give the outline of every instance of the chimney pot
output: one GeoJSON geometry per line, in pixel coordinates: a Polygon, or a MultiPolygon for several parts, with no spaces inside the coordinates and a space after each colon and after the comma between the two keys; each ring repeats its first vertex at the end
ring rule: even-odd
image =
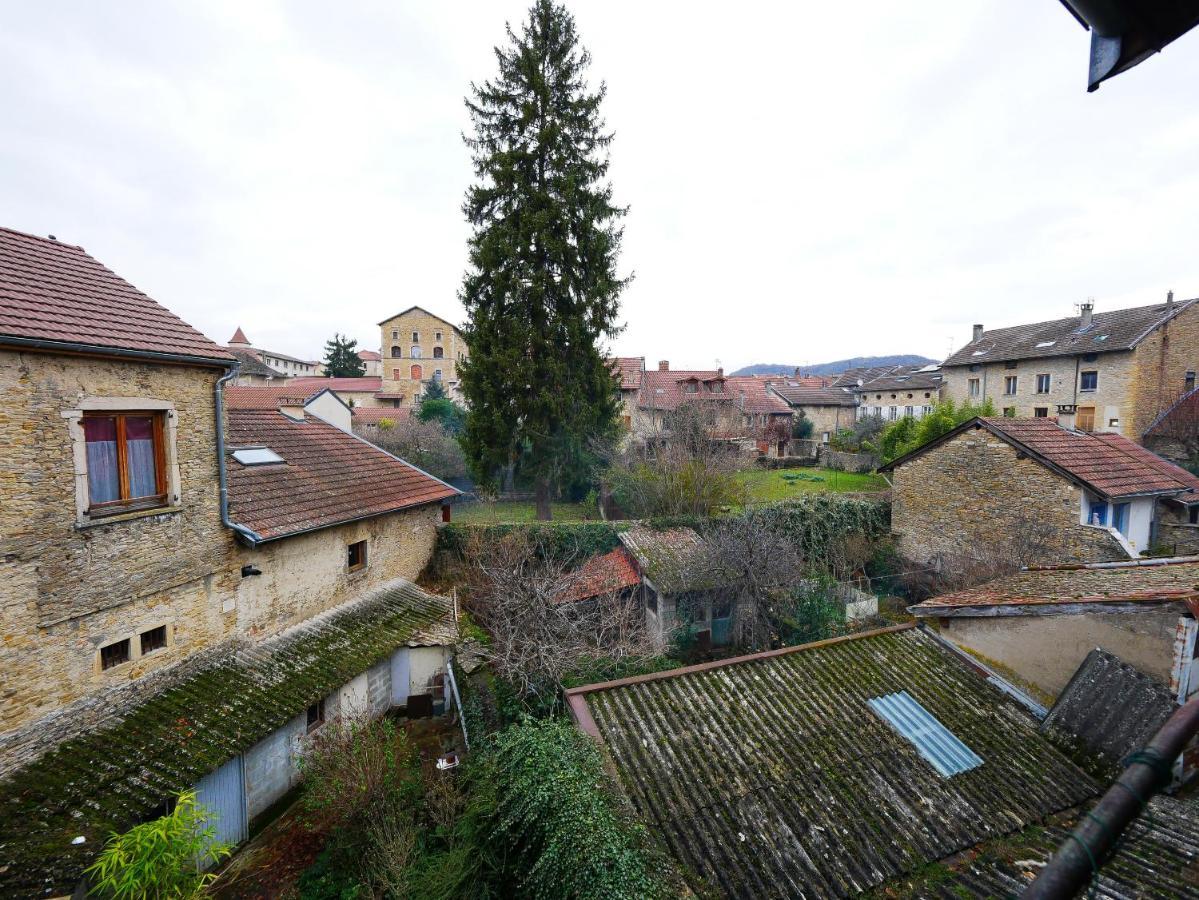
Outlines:
{"type": "Polygon", "coordinates": [[[661,360],[658,364],[658,371],[669,371],[669,362],[666,360],[661,360]]]}
{"type": "Polygon", "coordinates": [[[1082,303],[1080,307],[1081,313],[1081,328],[1084,329],[1091,327],[1093,319],[1093,313],[1094,303],[1093,299],[1088,298],[1088,300],[1082,303]]]}
{"type": "Polygon", "coordinates": [[[981,339],[984,331],[983,324],[973,324],[973,334],[972,341],[977,341],[981,339]]]}
{"type": "Polygon", "coordinates": [[[1166,303],[1167,307],[1173,307],[1174,303],[1174,292],[1170,289],[1167,294],[1167,298],[1166,303]]]}

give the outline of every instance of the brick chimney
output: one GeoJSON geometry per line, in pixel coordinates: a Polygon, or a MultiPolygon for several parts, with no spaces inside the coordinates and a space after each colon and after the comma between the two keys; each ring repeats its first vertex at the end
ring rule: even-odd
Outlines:
{"type": "Polygon", "coordinates": [[[980,340],[984,331],[984,325],[975,323],[973,326],[973,333],[972,342],[980,340]]]}
{"type": "Polygon", "coordinates": [[[296,421],[304,421],[306,418],[305,408],[306,398],[302,397],[281,397],[278,401],[278,407],[279,411],[289,418],[296,421]]]}
{"type": "Polygon", "coordinates": [[[1093,319],[1094,300],[1090,297],[1080,305],[1081,317],[1081,321],[1080,330],[1084,330],[1091,327],[1093,319]]]}
{"type": "Polygon", "coordinates": [[[658,371],[663,371],[661,372],[669,371],[669,362],[666,360],[660,360],[658,364],[658,371]]]}

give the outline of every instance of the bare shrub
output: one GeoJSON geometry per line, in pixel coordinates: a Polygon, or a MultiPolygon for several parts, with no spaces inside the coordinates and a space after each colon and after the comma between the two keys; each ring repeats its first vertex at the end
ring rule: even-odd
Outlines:
{"type": "Polygon", "coordinates": [[[526,533],[513,532],[499,538],[471,535],[465,556],[472,562],[464,571],[466,605],[473,618],[488,632],[492,640],[485,650],[496,671],[524,694],[545,698],[556,693],[563,677],[597,659],[651,659],[656,649],[646,632],[644,613],[639,597],[610,594],[576,602],[569,601],[581,579],[573,569],[583,559],[566,554],[541,552],[526,533]]]}
{"type": "Polygon", "coordinates": [[[374,428],[358,428],[355,433],[384,450],[439,478],[446,479],[463,477],[467,472],[465,458],[456,438],[448,431],[438,419],[423,421],[415,415],[407,416],[406,411],[397,410],[397,418],[393,420],[384,419],[374,428]]]}

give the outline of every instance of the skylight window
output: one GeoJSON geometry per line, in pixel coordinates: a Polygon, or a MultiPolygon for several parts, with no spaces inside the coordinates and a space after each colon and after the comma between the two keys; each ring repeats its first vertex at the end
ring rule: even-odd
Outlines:
{"type": "Polygon", "coordinates": [[[972,356],[976,357],[984,355],[986,351],[978,350],[977,350],[972,353],[972,356]]]}
{"type": "Polygon", "coordinates": [[[1036,347],[1040,349],[1054,346],[1056,344],[1056,340],[1050,340],[1037,343],[1036,347]]]}
{"type": "Polygon", "coordinates": [[[1102,342],[1107,340],[1109,336],[1107,335],[1101,335],[1094,338],[1095,342],[1102,342]]]}
{"type": "Polygon", "coordinates": [[[923,758],[927,761],[944,777],[951,777],[981,765],[984,761],[970,749],[905,691],[899,692],[868,700],[868,705],[903,737],[912,743],[923,758]]]}
{"type": "Polygon", "coordinates": [[[275,464],[285,462],[278,454],[266,447],[253,447],[234,450],[232,454],[235,460],[243,465],[252,466],[275,464]]]}

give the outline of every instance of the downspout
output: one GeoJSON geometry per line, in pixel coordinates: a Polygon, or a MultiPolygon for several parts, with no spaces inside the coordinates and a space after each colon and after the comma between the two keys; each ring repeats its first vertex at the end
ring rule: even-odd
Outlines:
{"type": "Polygon", "coordinates": [[[223,387],[238,374],[239,367],[235,366],[215,382],[214,391],[215,424],[216,446],[218,461],[219,501],[221,522],[249,543],[250,547],[256,547],[261,540],[260,536],[251,530],[230,520],[229,515],[224,424],[223,387]]]}

